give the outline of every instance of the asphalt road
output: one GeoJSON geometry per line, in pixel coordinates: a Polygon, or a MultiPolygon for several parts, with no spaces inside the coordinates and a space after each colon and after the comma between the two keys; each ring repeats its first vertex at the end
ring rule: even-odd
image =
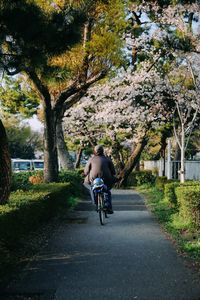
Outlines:
{"type": "Polygon", "coordinates": [[[178,256],[170,240],[168,240],[152,216],[147,210],[141,197],[136,193],[130,190],[113,191],[113,206],[115,213],[108,218],[105,226],[100,225],[97,214],[89,201],[84,201],[79,205],[77,210],[66,216],[61,225],[53,235],[48,244],[20,273],[17,279],[8,286],[7,293],[2,299],[7,300],[121,300],[200,300],[200,284],[196,275],[185,264],[183,258],[178,256]]]}

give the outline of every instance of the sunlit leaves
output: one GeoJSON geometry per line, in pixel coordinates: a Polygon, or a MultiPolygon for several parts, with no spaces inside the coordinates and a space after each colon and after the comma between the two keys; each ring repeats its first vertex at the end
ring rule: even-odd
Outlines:
{"type": "Polygon", "coordinates": [[[0,105],[2,110],[13,114],[20,114],[26,117],[29,117],[36,113],[37,109],[39,105],[39,99],[34,91],[31,87],[31,86],[25,83],[23,83],[22,79],[18,78],[19,79],[6,78],[0,90],[0,105]]]}

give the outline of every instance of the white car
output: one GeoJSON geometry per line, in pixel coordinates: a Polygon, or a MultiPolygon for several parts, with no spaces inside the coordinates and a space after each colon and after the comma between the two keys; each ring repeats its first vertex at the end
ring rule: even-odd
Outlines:
{"type": "Polygon", "coordinates": [[[18,173],[18,172],[38,170],[43,170],[44,168],[44,162],[43,160],[35,159],[31,160],[27,159],[11,159],[12,167],[13,172],[18,173]]]}
{"type": "Polygon", "coordinates": [[[32,160],[33,171],[34,170],[43,170],[44,168],[44,160],[36,159],[32,160]]]}

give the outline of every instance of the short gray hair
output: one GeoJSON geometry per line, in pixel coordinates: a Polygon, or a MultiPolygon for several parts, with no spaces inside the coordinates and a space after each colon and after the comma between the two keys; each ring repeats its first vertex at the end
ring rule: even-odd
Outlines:
{"type": "Polygon", "coordinates": [[[96,145],[94,149],[95,154],[100,155],[104,153],[104,150],[102,145],[96,145]]]}

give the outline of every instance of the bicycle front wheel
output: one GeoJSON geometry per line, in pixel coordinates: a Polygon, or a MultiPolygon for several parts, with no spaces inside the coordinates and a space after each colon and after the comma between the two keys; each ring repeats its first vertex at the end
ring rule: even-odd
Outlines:
{"type": "Polygon", "coordinates": [[[98,194],[98,210],[99,214],[100,224],[103,225],[105,224],[105,218],[104,203],[103,196],[102,194],[98,194]]]}

